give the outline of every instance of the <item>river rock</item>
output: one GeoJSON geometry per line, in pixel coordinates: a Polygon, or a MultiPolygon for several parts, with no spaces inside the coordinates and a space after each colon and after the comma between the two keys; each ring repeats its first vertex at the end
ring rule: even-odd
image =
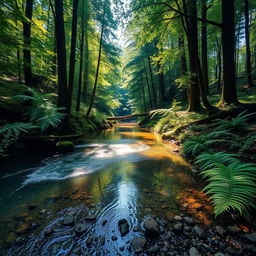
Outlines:
{"type": "Polygon", "coordinates": [[[201,238],[204,238],[205,237],[205,233],[203,229],[197,225],[193,228],[193,232],[201,238]]]}
{"type": "Polygon", "coordinates": [[[74,150],[74,146],[73,142],[69,141],[60,141],[56,144],[56,148],[59,153],[66,153],[70,152],[74,150]]]}
{"type": "Polygon", "coordinates": [[[192,256],[200,256],[200,254],[198,250],[194,247],[191,247],[189,251],[189,255],[192,256]]]}
{"type": "Polygon", "coordinates": [[[154,247],[150,247],[147,251],[150,253],[156,253],[160,251],[160,247],[158,246],[152,246],[154,247]]]}
{"type": "Polygon", "coordinates": [[[112,241],[116,241],[117,240],[117,236],[113,236],[111,237],[112,241]]]}
{"type": "Polygon", "coordinates": [[[102,246],[105,244],[105,237],[104,236],[100,236],[99,239],[101,247],[102,246]]]}
{"type": "Polygon", "coordinates": [[[246,240],[251,242],[256,243],[256,233],[247,233],[249,234],[245,234],[244,237],[246,240]]]}
{"type": "Polygon", "coordinates": [[[50,227],[48,230],[47,228],[44,232],[45,236],[49,236],[54,233],[53,232],[53,231],[50,227]]]}
{"type": "Polygon", "coordinates": [[[136,225],[135,227],[134,225],[133,232],[139,232],[140,231],[140,227],[136,225]]]}
{"type": "Polygon", "coordinates": [[[16,238],[18,239],[15,240],[15,244],[18,245],[24,244],[26,241],[27,240],[23,237],[20,236],[16,238]]]}
{"type": "Polygon", "coordinates": [[[28,210],[33,210],[38,206],[34,203],[29,203],[27,206],[28,210]]]}
{"type": "Polygon", "coordinates": [[[23,234],[29,231],[30,227],[31,226],[27,223],[23,223],[25,224],[21,224],[16,230],[16,232],[18,235],[23,234]]]}
{"type": "Polygon", "coordinates": [[[87,239],[86,244],[89,248],[90,247],[93,241],[93,237],[91,236],[87,239]]]}
{"type": "Polygon", "coordinates": [[[227,229],[228,232],[234,234],[240,233],[241,231],[241,229],[237,226],[228,226],[227,229]]]}
{"type": "Polygon", "coordinates": [[[223,227],[218,225],[218,226],[215,227],[216,232],[220,235],[223,236],[226,232],[226,231],[223,227]]]}
{"type": "Polygon", "coordinates": [[[82,223],[77,223],[74,228],[75,231],[77,235],[81,235],[83,233],[87,230],[87,227],[85,223],[81,222],[82,223]]]}
{"type": "Polygon", "coordinates": [[[214,256],[226,256],[222,253],[218,252],[219,253],[215,253],[214,256]]]}
{"type": "Polygon", "coordinates": [[[28,217],[28,213],[27,212],[23,212],[15,216],[15,219],[20,220],[25,219],[23,218],[28,217]]]}
{"type": "Polygon", "coordinates": [[[129,225],[126,219],[122,219],[118,221],[118,227],[120,232],[122,236],[124,236],[129,233],[129,225]]]}
{"type": "Polygon", "coordinates": [[[74,216],[70,215],[72,216],[65,216],[62,222],[63,225],[66,226],[73,226],[74,224],[75,219],[74,216]]]}
{"type": "Polygon", "coordinates": [[[147,217],[145,221],[144,222],[144,226],[146,233],[147,236],[152,237],[158,236],[160,233],[160,229],[158,223],[151,217],[147,217]]]}
{"type": "Polygon", "coordinates": [[[173,230],[177,232],[181,231],[183,227],[183,224],[179,223],[178,223],[173,226],[173,230]]]}
{"type": "Polygon", "coordinates": [[[140,253],[138,252],[142,252],[144,247],[145,247],[146,243],[146,239],[142,237],[134,237],[131,241],[131,246],[135,252],[140,253]]]}
{"type": "Polygon", "coordinates": [[[97,217],[96,215],[92,214],[93,215],[89,215],[84,218],[85,221],[95,221],[97,217]]]}
{"type": "Polygon", "coordinates": [[[102,222],[102,226],[104,226],[107,222],[107,220],[103,220],[102,222]]]}
{"type": "Polygon", "coordinates": [[[180,216],[177,215],[173,218],[177,221],[181,221],[183,218],[180,216]]]}
{"type": "Polygon", "coordinates": [[[194,222],[192,218],[188,217],[185,217],[183,218],[187,224],[192,225],[194,224],[194,222]]]}

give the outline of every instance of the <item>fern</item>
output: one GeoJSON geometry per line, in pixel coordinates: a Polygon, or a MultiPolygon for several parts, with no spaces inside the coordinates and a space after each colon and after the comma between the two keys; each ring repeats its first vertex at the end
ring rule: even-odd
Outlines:
{"type": "Polygon", "coordinates": [[[217,119],[217,128],[215,129],[220,130],[226,129],[233,130],[240,130],[244,129],[247,125],[247,121],[254,115],[255,115],[255,113],[251,113],[245,114],[247,112],[246,110],[242,112],[234,118],[233,118],[230,120],[223,120],[217,119]]]}
{"type": "Polygon", "coordinates": [[[9,124],[0,127],[0,134],[4,136],[7,136],[17,138],[22,134],[20,133],[28,133],[30,129],[36,128],[38,127],[34,125],[31,123],[27,123],[17,122],[15,123],[9,124]]]}
{"type": "Polygon", "coordinates": [[[216,131],[208,134],[203,134],[199,136],[190,136],[186,137],[189,138],[184,142],[183,147],[183,153],[187,154],[185,155],[190,155],[195,156],[203,152],[208,152],[210,151],[209,146],[215,143],[218,143],[227,142],[227,141],[223,139],[218,139],[221,137],[233,136],[232,135],[230,132],[224,131],[216,131]]]}
{"type": "Polygon", "coordinates": [[[202,174],[210,183],[202,190],[208,194],[213,201],[215,214],[218,215],[226,211],[230,211],[234,210],[239,212],[242,215],[246,215],[251,207],[255,207],[255,202],[256,196],[255,192],[256,188],[255,178],[256,179],[256,164],[243,164],[238,160],[234,160],[232,163],[226,164],[215,162],[213,167],[209,169],[204,170],[202,174]]]}
{"type": "Polygon", "coordinates": [[[200,154],[196,159],[196,164],[198,164],[199,165],[201,170],[204,170],[214,168],[216,165],[216,163],[227,165],[237,160],[235,157],[237,156],[237,155],[224,152],[219,152],[217,153],[210,154],[206,153],[200,154]]]}

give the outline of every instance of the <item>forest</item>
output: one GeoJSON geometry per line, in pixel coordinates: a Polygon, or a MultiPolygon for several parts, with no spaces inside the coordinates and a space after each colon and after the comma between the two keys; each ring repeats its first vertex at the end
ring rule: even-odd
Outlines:
{"type": "Polygon", "coordinates": [[[223,256],[256,254],[256,15],[256,2],[251,0],[38,0],[2,0],[0,4],[0,166],[0,255],[40,256],[47,255],[156,255],[223,256]]]}

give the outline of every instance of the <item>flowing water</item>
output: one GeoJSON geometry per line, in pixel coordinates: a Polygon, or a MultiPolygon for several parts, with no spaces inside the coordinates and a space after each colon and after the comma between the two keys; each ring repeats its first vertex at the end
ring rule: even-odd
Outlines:
{"type": "MultiPolygon", "coordinates": [[[[200,184],[194,180],[193,172],[184,158],[172,152],[173,146],[161,142],[159,135],[138,127],[134,124],[118,124],[113,128],[99,133],[84,139],[82,143],[76,147],[74,152],[63,155],[53,155],[41,161],[35,160],[29,156],[21,161],[15,161],[15,166],[9,165],[8,170],[2,169],[0,180],[1,203],[0,218],[0,236],[2,252],[7,255],[70,255],[76,251],[85,255],[117,255],[121,248],[126,246],[134,235],[142,235],[143,233],[134,232],[133,228],[141,223],[144,217],[148,215],[155,216],[159,219],[172,220],[175,215],[185,213],[191,215],[195,221],[207,224],[211,223],[212,210],[207,197],[202,193],[200,184]],[[74,226],[62,226],[64,216],[73,216],[77,223],[86,216],[91,216],[92,220],[86,222],[86,232],[78,237],[74,231],[74,226]],[[129,226],[129,233],[122,237],[118,229],[118,223],[119,219],[127,219],[129,226]],[[55,232],[46,238],[45,231],[51,229],[55,232]],[[100,240],[103,236],[105,241],[100,240]]],[[[124,249],[120,255],[131,255],[131,251],[124,249]]]]}

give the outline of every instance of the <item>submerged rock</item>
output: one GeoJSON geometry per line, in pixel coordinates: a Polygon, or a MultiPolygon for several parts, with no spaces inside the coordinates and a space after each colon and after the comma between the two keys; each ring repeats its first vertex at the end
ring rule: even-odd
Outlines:
{"type": "Polygon", "coordinates": [[[204,238],[205,237],[205,233],[203,229],[197,225],[193,228],[194,233],[198,235],[200,238],[204,238]]]}
{"type": "Polygon", "coordinates": [[[23,223],[25,224],[21,224],[16,230],[16,232],[18,235],[23,234],[29,231],[30,227],[31,226],[27,223],[23,223]]]}
{"type": "Polygon", "coordinates": [[[75,231],[77,235],[81,235],[83,233],[87,230],[87,227],[85,223],[81,222],[82,223],[77,223],[74,228],[74,232],[75,231]]]}
{"type": "Polygon", "coordinates": [[[126,219],[122,219],[118,221],[118,227],[120,232],[122,236],[124,236],[129,233],[129,225],[126,219]]]}
{"type": "Polygon", "coordinates": [[[131,246],[135,252],[140,253],[138,252],[142,252],[144,247],[145,247],[146,243],[146,239],[142,237],[134,237],[131,241],[131,246]]]}
{"type": "Polygon", "coordinates": [[[160,251],[160,247],[158,246],[152,246],[154,247],[150,247],[147,251],[150,253],[156,253],[160,251]]]}
{"type": "Polygon", "coordinates": [[[250,234],[245,234],[244,236],[246,240],[251,242],[256,243],[256,233],[248,233],[250,234]]]}
{"type": "Polygon", "coordinates": [[[97,216],[93,214],[94,215],[89,215],[84,218],[85,221],[95,221],[97,217],[97,216]]]}
{"type": "Polygon", "coordinates": [[[200,254],[198,250],[194,247],[191,247],[189,251],[189,255],[192,256],[200,256],[200,254]]]}
{"type": "Polygon", "coordinates": [[[29,203],[27,206],[28,209],[31,210],[35,209],[37,206],[35,203],[29,203]]]}
{"type": "Polygon", "coordinates": [[[70,215],[72,216],[68,216],[64,217],[63,221],[62,222],[63,225],[66,226],[73,226],[74,224],[75,219],[74,216],[70,215]]]}
{"type": "Polygon", "coordinates": [[[151,217],[147,217],[145,221],[144,220],[144,225],[143,225],[145,229],[146,233],[147,236],[152,237],[159,236],[160,232],[159,224],[151,217]]]}

